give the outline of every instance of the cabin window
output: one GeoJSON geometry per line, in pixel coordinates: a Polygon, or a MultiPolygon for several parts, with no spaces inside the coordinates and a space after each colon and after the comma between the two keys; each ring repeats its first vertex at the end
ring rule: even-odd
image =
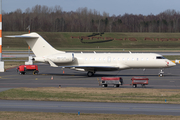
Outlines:
{"type": "Polygon", "coordinates": [[[118,62],[120,60],[118,57],[118,62]]]}
{"type": "Polygon", "coordinates": [[[150,59],[147,58],[146,60],[148,61],[150,59]]]}
{"type": "Polygon", "coordinates": [[[134,61],[134,58],[131,59],[134,61]]]}
{"type": "Polygon", "coordinates": [[[161,56],[157,56],[156,59],[167,59],[165,57],[161,56]]]}

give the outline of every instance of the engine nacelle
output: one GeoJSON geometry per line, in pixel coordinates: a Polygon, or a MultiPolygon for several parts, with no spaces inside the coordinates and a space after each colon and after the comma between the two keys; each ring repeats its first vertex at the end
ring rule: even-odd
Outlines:
{"type": "Polygon", "coordinates": [[[46,62],[44,57],[34,57],[32,60],[34,61],[41,62],[46,62]]]}
{"type": "Polygon", "coordinates": [[[58,63],[68,63],[73,62],[75,58],[74,57],[74,53],[59,53],[61,54],[57,54],[46,57],[49,59],[53,62],[58,63]]]}
{"type": "Polygon", "coordinates": [[[34,57],[33,60],[39,62],[48,62],[48,60],[50,60],[55,63],[68,63],[73,62],[75,58],[74,57],[74,53],[58,53],[60,54],[49,55],[51,56],[38,57],[34,57]]]}

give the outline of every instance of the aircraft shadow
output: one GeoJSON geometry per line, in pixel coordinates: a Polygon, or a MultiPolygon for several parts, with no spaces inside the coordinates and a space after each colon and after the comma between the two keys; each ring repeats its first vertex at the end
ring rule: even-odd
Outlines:
{"type": "MultiPolygon", "coordinates": [[[[135,75],[122,75],[124,74],[120,75],[114,75],[108,74],[110,75],[106,74],[96,74],[93,76],[89,78],[103,77],[131,77],[140,76],[149,77],[147,76],[152,77],[158,77],[158,75],[154,74],[156,75],[151,75],[145,74],[141,75],[143,74],[135,75]]],[[[81,74],[77,73],[73,74],[69,74],[65,73],[66,74],[58,73],[60,74],[54,73],[41,73],[37,75],[41,75],[54,76],[76,76],[76,78],[79,77],[83,78],[82,77],[88,78],[87,77],[87,75],[82,73],[83,74],[79,73],[81,74]]],[[[173,76],[177,76],[175,75],[164,75],[164,77],[168,76],[167,77],[173,76]]]]}
{"type": "MultiPolygon", "coordinates": [[[[133,76],[131,77],[140,76],[145,76],[143,77],[147,76],[146,77],[150,76],[154,77],[158,77],[158,75],[157,74],[153,75],[143,74],[136,75],[138,74],[134,75],[122,75],[124,74],[120,75],[114,75],[100,74],[96,74],[92,77],[124,77],[122,76],[126,77],[130,77],[133,76]]],[[[163,75],[166,76],[177,76],[175,75],[163,75]]]]}

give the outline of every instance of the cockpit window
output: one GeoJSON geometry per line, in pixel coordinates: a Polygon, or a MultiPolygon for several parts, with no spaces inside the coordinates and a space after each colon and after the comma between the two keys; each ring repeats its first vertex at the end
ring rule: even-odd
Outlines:
{"type": "Polygon", "coordinates": [[[165,57],[161,56],[157,56],[156,59],[167,59],[165,57]]]}

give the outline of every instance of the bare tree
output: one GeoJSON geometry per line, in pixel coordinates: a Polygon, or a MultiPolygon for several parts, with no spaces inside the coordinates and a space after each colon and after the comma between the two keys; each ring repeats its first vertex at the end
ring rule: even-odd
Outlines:
{"type": "Polygon", "coordinates": [[[95,10],[92,10],[85,7],[83,8],[79,8],[74,12],[72,11],[68,12],[62,11],[62,8],[58,5],[55,6],[50,8],[46,6],[37,5],[31,8],[27,8],[24,12],[20,9],[16,9],[18,10],[9,13],[3,12],[3,30],[6,31],[26,31],[27,26],[31,24],[31,30],[34,31],[68,32],[179,32],[180,30],[180,12],[178,12],[174,10],[167,10],[157,15],[153,15],[151,14],[146,16],[144,15],[139,15],[127,14],[117,16],[113,15],[114,16],[109,16],[109,14],[105,12],[101,15],[99,11],[95,10]]]}

